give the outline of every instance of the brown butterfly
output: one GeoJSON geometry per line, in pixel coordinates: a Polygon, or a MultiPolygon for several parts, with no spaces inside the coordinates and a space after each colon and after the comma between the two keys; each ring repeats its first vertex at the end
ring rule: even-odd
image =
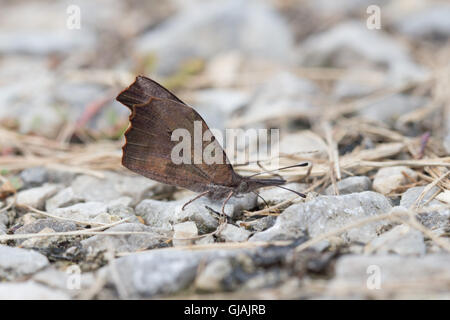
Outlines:
{"type": "MultiPolygon", "coordinates": [[[[129,169],[148,178],[167,184],[185,188],[200,194],[188,202],[184,206],[203,196],[207,196],[212,199],[225,199],[222,206],[222,215],[225,205],[231,197],[251,192],[263,187],[276,186],[285,189],[282,185],[286,183],[284,179],[254,178],[258,174],[250,176],[241,176],[234,171],[225,153],[213,135],[210,141],[203,141],[202,151],[210,142],[217,143],[216,150],[220,150],[222,162],[210,164],[202,163],[188,163],[175,164],[171,158],[171,153],[178,141],[172,141],[172,132],[180,127],[194,133],[194,121],[200,121],[203,133],[209,130],[207,124],[197,112],[155,81],[139,75],[133,84],[119,94],[116,99],[131,110],[130,125],[125,133],[126,143],[123,147],[122,165],[129,169]]],[[[281,169],[308,165],[308,162],[287,167],[281,169]]],[[[303,194],[287,189],[304,198],[303,194]]],[[[193,150],[191,156],[195,156],[193,150]]]]}

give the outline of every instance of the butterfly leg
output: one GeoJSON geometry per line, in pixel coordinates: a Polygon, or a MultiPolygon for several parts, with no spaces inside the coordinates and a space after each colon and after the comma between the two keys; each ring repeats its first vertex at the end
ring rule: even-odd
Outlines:
{"type": "Polygon", "coordinates": [[[225,216],[225,211],[224,211],[226,203],[228,202],[233,195],[234,193],[234,191],[231,191],[226,198],[223,203],[221,210],[222,215],[225,216]]]}
{"type": "Polygon", "coordinates": [[[209,192],[210,191],[206,191],[202,193],[201,193],[192,199],[187,202],[182,206],[182,210],[184,210],[186,206],[193,202],[201,197],[202,197],[208,194],[209,192]]]}

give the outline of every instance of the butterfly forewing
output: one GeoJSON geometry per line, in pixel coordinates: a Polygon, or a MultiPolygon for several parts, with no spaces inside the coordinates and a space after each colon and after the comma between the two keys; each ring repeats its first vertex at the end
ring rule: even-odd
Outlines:
{"type": "Polygon", "coordinates": [[[239,177],[234,173],[232,166],[228,163],[226,155],[222,148],[217,146],[221,153],[221,163],[207,164],[204,160],[199,163],[194,163],[194,138],[201,139],[202,143],[202,152],[210,142],[217,144],[217,141],[203,141],[202,136],[194,137],[194,126],[196,121],[201,124],[202,134],[209,130],[208,126],[198,113],[155,82],[143,77],[138,77],[135,83],[121,93],[117,99],[128,106],[132,111],[130,118],[130,126],[125,134],[126,143],[123,149],[123,155],[122,162],[124,166],[137,173],[157,181],[186,188],[198,192],[208,191],[211,185],[232,186],[239,177]],[[190,134],[190,163],[175,164],[171,156],[172,150],[180,141],[172,141],[172,133],[177,129],[186,129],[190,134]],[[142,89],[145,93],[139,94],[142,89]],[[155,93],[159,96],[150,96],[155,93]]]}

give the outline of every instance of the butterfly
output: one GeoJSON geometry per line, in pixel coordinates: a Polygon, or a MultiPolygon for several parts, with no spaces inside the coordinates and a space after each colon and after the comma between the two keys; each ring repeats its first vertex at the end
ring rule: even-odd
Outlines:
{"type": "MultiPolygon", "coordinates": [[[[235,172],[227,157],[225,152],[212,134],[210,141],[202,141],[202,151],[206,148],[208,144],[213,143],[221,161],[209,164],[204,162],[182,163],[175,163],[171,157],[173,149],[178,142],[172,140],[172,135],[175,130],[182,128],[192,134],[195,130],[193,124],[197,121],[201,123],[202,134],[209,130],[207,124],[196,111],[178,98],[168,90],[153,80],[143,76],[138,76],[134,82],[117,96],[116,100],[128,107],[132,111],[129,118],[130,124],[125,133],[126,142],[123,148],[122,165],[132,171],[153,180],[166,184],[184,188],[199,193],[196,197],[184,204],[183,209],[190,203],[203,196],[207,196],[213,200],[225,199],[222,206],[222,214],[224,214],[224,207],[231,197],[251,192],[263,187],[276,186],[293,192],[302,197],[306,195],[280,186],[286,183],[285,179],[263,178],[254,178],[257,174],[249,176],[242,176],[235,172]]],[[[282,168],[276,170],[309,165],[308,162],[282,168]]],[[[195,157],[194,150],[191,150],[190,157],[195,157]]]]}

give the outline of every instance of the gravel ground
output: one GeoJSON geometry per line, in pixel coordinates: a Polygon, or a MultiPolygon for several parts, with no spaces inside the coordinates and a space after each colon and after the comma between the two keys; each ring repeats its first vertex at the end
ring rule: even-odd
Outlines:
{"type": "MultiPolygon", "coordinates": [[[[450,180],[448,176],[450,145],[450,5],[445,1],[288,1],[202,0],[180,1],[0,1],[0,249],[0,299],[137,299],[141,298],[304,299],[450,299],[450,180]],[[217,233],[222,202],[202,198],[181,209],[195,194],[133,174],[120,165],[123,134],[128,125],[129,110],[114,99],[139,73],[157,80],[198,111],[211,128],[279,128],[280,166],[306,161],[313,165],[280,172],[292,190],[308,194],[305,200],[288,191],[275,188],[260,190],[262,199],[251,193],[231,200],[226,207],[228,223],[217,233]],[[381,28],[371,28],[374,21],[366,10],[372,4],[381,10],[381,28]],[[78,29],[76,15],[79,10],[81,21],[78,29]]],[[[234,167],[243,175],[274,168],[271,162],[234,167]]]]}

